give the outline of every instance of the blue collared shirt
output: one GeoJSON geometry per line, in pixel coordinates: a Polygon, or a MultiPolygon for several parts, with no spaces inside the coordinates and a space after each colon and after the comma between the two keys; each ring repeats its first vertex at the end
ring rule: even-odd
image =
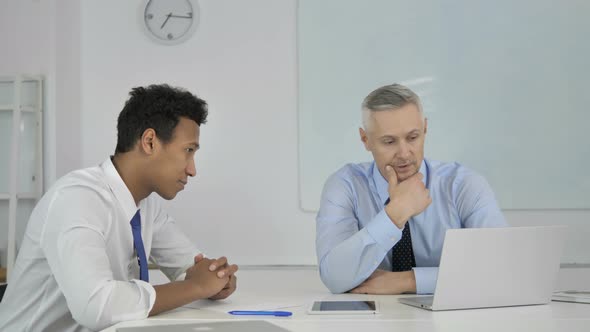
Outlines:
{"type": "MultiPolygon", "coordinates": [[[[374,162],[346,165],[330,177],[325,184],[317,217],[316,248],[322,282],[334,293],[346,292],[362,283],[377,269],[391,270],[391,248],[401,239],[402,231],[390,219],[384,210],[384,204],[388,198],[388,183],[378,170],[374,162]]],[[[424,211],[410,219],[411,236],[416,265],[415,269],[417,294],[426,294],[434,292],[445,233],[447,229],[489,227],[506,227],[507,223],[498,205],[492,190],[484,178],[471,170],[457,163],[445,163],[424,159],[420,168],[426,188],[430,190],[432,202],[424,211]]]]}

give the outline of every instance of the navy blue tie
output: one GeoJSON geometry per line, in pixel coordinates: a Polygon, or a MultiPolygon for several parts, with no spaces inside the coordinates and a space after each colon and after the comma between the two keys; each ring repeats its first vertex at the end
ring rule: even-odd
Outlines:
{"type": "Polygon", "coordinates": [[[140,269],[140,279],[149,283],[148,267],[146,255],[142,239],[141,232],[141,223],[140,210],[137,210],[131,221],[132,232],[133,234],[134,248],[137,254],[138,261],[140,269]]]}
{"type": "MultiPolygon", "coordinates": [[[[397,272],[404,271],[408,271],[416,266],[412,245],[410,229],[410,224],[409,219],[405,225],[403,230],[401,239],[393,246],[392,250],[392,271],[397,272]]],[[[390,199],[388,198],[385,203],[386,206],[389,203],[390,199]]]]}

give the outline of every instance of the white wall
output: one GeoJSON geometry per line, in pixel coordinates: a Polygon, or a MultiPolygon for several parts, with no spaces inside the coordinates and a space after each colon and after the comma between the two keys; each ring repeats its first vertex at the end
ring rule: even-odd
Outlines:
{"type": "MultiPolygon", "coordinates": [[[[1,0],[0,5],[0,74],[10,75],[22,73],[35,75],[40,74],[46,77],[45,92],[53,90],[54,64],[53,60],[55,51],[54,36],[54,9],[55,5],[53,0],[44,1],[22,0],[1,0]]],[[[55,106],[53,97],[47,96],[44,106],[44,110],[47,121],[44,125],[44,144],[46,150],[54,150],[55,145],[54,136],[54,126],[49,126],[55,116],[55,106]]],[[[5,266],[7,238],[8,201],[0,201],[0,265],[5,266]]],[[[55,153],[45,156],[45,178],[50,178],[55,172],[55,153]]],[[[17,235],[22,236],[27,219],[26,212],[19,208],[17,220],[17,235]]],[[[9,158],[10,151],[0,151],[0,158],[9,158]]],[[[22,207],[30,209],[26,201],[22,207]]]]}
{"type": "Polygon", "coordinates": [[[48,72],[52,64],[48,53],[53,52],[54,47],[52,43],[53,1],[13,0],[1,0],[0,5],[0,37],[2,48],[0,66],[0,71],[4,74],[28,73],[35,74],[48,72]]]}
{"type": "Polygon", "coordinates": [[[197,177],[189,181],[189,186],[170,205],[170,212],[202,250],[213,256],[228,255],[232,261],[244,264],[315,264],[315,230],[314,215],[300,211],[298,207],[296,64],[296,1],[257,0],[253,1],[200,0],[201,20],[197,32],[189,42],[174,46],[163,46],[154,43],[145,35],[138,19],[141,1],[122,1],[82,2],[81,30],[82,164],[86,166],[99,163],[114,151],[116,140],[116,119],[131,87],[164,82],[187,88],[206,100],[210,106],[209,122],[201,128],[201,149],[197,154],[197,177]]]}
{"type": "Polygon", "coordinates": [[[82,167],[81,146],[81,102],[80,51],[81,38],[80,33],[80,0],[59,0],[59,6],[54,9],[56,14],[55,27],[55,57],[54,62],[55,74],[50,76],[55,80],[55,91],[51,91],[55,100],[56,115],[53,119],[49,119],[55,127],[55,147],[48,153],[56,157],[54,174],[50,175],[46,182],[51,183],[68,172],[75,169],[82,167]]]}
{"type": "MultiPolygon", "coordinates": [[[[43,139],[44,155],[44,184],[46,189],[59,177],[73,169],[81,167],[80,138],[80,70],[79,66],[80,56],[80,5],[78,0],[60,0],[58,9],[55,0],[1,0],[0,5],[0,44],[2,48],[0,55],[0,74],[23,74],[42,75],[44,79],[43,139]]],[[[19,203],[19,213],[17,213],[17,244],[20,243],[32,205],[27,201],[19,203]]],[[[0,251],[5,252],[7,241],[5,237],[7,226],[7,202],[0,202],[0,251]]],[[[0,264],[4,262],[4,257],[0,253],[0,264]]],[[[9,154],[2,152],[0,157],[5,158],[9,154]]]]}
{"type": "MultiPolygon", "coordinates": [[[[0,73],[26,72],[46,74],[46,182],[50,183],[69,170],[99,163],[114,151],[116,118],[131,87],[151,83],[167,82],[188,88],[210,103],[210,122],[202,127],[202,147],[197,158],[198,175],[170,206],[170,211],[201,248],[212,255],[228,255],[232,261],[243,264],[315,264],[315,234],[314,215],[298,209],[296,47],[296,1],[253,0],[248,2],[224,0],[200,0],[202,23],[193,38],[184,44],[168,47],[155,45],[143,34],[136,15],[142,1],[60,1],[59,10],[53,1],[27,0],[3,0],[0,4],[0,73]]],[[[578,223],[588,223],[590,211],[556,211],[510,211],[506,213],[510,222],[517,225],[547,224],[566,219],[578,223]]],[[[588,234],[572,232],[578,242],[586,238],[588,234]]],[[[0,218],[0,234],[4,234],[5,221],[0,218]]],[[[569,247],[569,255],[576,255],[575,249],[569,247]]]]}

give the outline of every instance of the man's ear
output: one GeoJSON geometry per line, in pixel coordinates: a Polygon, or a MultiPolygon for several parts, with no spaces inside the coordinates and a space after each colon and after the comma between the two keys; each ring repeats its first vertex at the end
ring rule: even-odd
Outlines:
{"type": "Polygon", "coordinates": [[[366,150],[369,151],[370,151],[369,147],[367,134],[365,130],[361,127],[359,127],[359,133],[361,140],[362,141],[364,145],[366,150]]]}
{"type": "Polygon", "coordinates": [[[425,116],[424,121],[424,132],[425,136],[427,132],[427,127],[428,121],[426,120],[428,120],[425,116]]]}
{"type": "Polygon", "coordinates": [[[149,155],[153,154],[157,142],[157,137],[154,129],[150,128],[147,128],[143,133],[140,139],[140,150],[149,155]]]}

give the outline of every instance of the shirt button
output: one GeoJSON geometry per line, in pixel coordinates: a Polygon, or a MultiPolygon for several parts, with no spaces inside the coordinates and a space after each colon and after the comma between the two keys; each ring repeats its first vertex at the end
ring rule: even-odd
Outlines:
{"type": "Polygon", "coordinates": [[[392,237],[391,240],[392,241],[396,242],[394,241],[396,241],[396,237],[392,237]]]}

